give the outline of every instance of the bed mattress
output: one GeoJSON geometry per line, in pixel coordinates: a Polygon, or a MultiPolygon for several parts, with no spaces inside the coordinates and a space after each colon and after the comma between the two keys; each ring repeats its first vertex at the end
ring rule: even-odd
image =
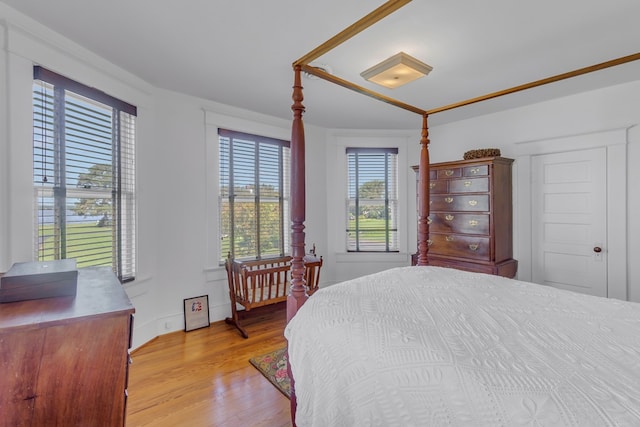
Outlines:
{"type": "Polygon", "coordinates": [[[302,426],[640,426],[640,304],[579,294],[540,285],[494,276],[436,267],[405,267],[385,271],[320,289],[310,298],[289,323],[285,331],[297,399],[296,424],[302,426]]]}

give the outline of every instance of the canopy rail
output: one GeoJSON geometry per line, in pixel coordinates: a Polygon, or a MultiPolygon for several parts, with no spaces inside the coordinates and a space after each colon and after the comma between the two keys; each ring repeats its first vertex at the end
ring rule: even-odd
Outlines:
{"type": "Polygon", "coordinates": [[[293,63],[293,66],[300,65],[306,65],[363,31],[400,8],[412,1],[410,0],[389,0],[379,7],[322,44],[293,63]]]}
{"type": "Polygon", "coordinates": [[[529,89],[563,80],[597,71],[635,61],[640,59],[640,52],[630,55],[621,57],[561,74],[523,84],[499,91],[494,92],[481,96],[436,108],[426,111],[429,115],[453,109],[506,95],[529,89]]]}
{"type": "Polygon", "coordinates": [[[370,97],[395,106],[418,114],[423,115],[427,113],[427,111],[417,107],[413,106],[376,92],[363,87],[328,73],[317,67],[314,67],[310,65],[301,65],[302,70],[307,73],[328,81],[356,92],[370,97]]]}

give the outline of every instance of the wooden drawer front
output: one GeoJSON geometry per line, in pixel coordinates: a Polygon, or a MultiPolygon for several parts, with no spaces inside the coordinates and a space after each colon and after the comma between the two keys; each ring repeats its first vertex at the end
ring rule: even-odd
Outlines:
{"type": "Polygon", "coordinates": [[[430,202],[430,211],[455,211],[482,212],[489,211],[489,195],[432,195],[430,202]]]}
{"type": "Polygon", "coordinates": [[[463,175],[461,175],[465,177],[480,176],[485,176],[489,174],[489,166],[487,165],[482,165],[478,166],[472,166],[464,167],[463,170],[463,175]]]}
{"type": "Polygon", "coordinates": [[[450,234],[430,233],[430,237],[429,252],[434,254],[479,260],[490,260],[490,238],[450,234]]]}
{"type": "Polygon", "coordinates": [[[429,184],[430,193],[440,194],[447,193],[448,191],[448,181],[446,180],[432,180],[429,184]]]}
{"type": "Polygon", "coordinates": [[[487,192],[489,191],[489,182],[488,177],[483,177],[481,178],[476,178],[458,179],[450,180],[449,185],[449,192],[452,193],[487,192]]]}
{"type": "Polygon", "coordinates": [[[430,222],[430,231],[434,232],[447,233],[478,234],[489,235],[489,214],[483,214],[449,213],[433,213],[429,216],[430,222]]]}
{"type": "MultiPolygon", "coordinates": [[[[429,174],[430,180],[434,180],[437,179],[437,171],[433,169],[429,169],[429,174]]],[[[416,170],[417,174],[419,171],[420,170],[416,170]]]]}
{"type": "Polygon", "coordinates": [[[437,172],[437,178],[440,179],[462,177],[462,170],[461,168],[457,168],[453,167],[455,168],[438,169],[437,172]]]}
{"type": "Polygon", "coordinates": [[[428,265],[435,266],[444,267],[473,272],[489,274],[494,274],[494,269],[492,265],[476,264],[472,262],[468,262],[449,259],[445,258],[440,258],[434,257],[428,259],[428,265]]]}

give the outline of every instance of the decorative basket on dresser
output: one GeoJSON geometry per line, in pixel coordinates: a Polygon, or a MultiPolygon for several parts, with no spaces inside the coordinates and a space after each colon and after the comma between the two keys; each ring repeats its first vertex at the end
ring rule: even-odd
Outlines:
{"type": "MultiPolygon", "coordinates": [[[[513,247],[512,238],[512,183],[511,166],[514,160],[502,157],[487,158],[430,164],[430,200],[428,265],[450,267],[470,271],[492,274],[513,278],[517,270],[517,261],[512,258],[513,247]]],[[[416,259],[415,255],[412,261],[415,265],[416,259]]],[[[417,171],[417,165],[412,168],[417,171]]]]}

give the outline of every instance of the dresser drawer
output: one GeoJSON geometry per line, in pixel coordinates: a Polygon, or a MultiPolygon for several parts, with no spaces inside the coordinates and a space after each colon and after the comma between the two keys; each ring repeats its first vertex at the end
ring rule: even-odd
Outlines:
{"type": "Polygon", "coordinates": [[[452,193],[489,192],[489,181],[488,177],[477,178],[455,179],[449,181],[449,192],[452,193]]]}
{"type": "Polygon", "coordinates": [[[489,174],[489,166],[487,165],[481,165],[479,166],[472,166],[464,167],[462,170],[462,176],[466,177],[481,176],[485,176],[489,174]]]}
{"type": "Polygon", "coordinates": [[[472,259],[477,260],[490,260],[490,237],[481,237],[450,234],[430,233],[429,246],[429,253],[447,256],[472,259]]]}
{"type": "MultiPolygon", "coordinates": [[[[472,262],[456,260],[444,257],[440,258],[437,256],[433,256],[427,260],[427,265],[434,266],[450,268],[455,268],[455,269],[473,272],[489,274],[496,274],[494,265],[488,264],[483,264],[472,262]]],[[[514,276],[506,276],[512,278],[514,276]]]]}
{"type": "Polygon", "coordinates": [[[449,192],[448,187],[448,181],[446,180],[432,180],[429,184],[430,193],[440,194],[447,193],[449,192]]]}
{"type": "Polygon", "coordinates": [[[487,214],[448,213],[432,213],[429,217],[430,231],[434,232],[447,233],[476,234],[489,235],[489,215],[487,214]]]}
{"type": "Polygon", "coordinates": [[[444,179],[451,178],[462,177],[462,170],[463,169],[455,167],[451,167],[453,168],[439,169],[436,170],[437,174],[437,179],[444,179]]]}
{"type": "Polygon", "coordinates": [[[456,211],[479,212],[489,211],[489,194],[484,194],[482,195],[434,195],[430,197],[430,211],[456,211]]]}

